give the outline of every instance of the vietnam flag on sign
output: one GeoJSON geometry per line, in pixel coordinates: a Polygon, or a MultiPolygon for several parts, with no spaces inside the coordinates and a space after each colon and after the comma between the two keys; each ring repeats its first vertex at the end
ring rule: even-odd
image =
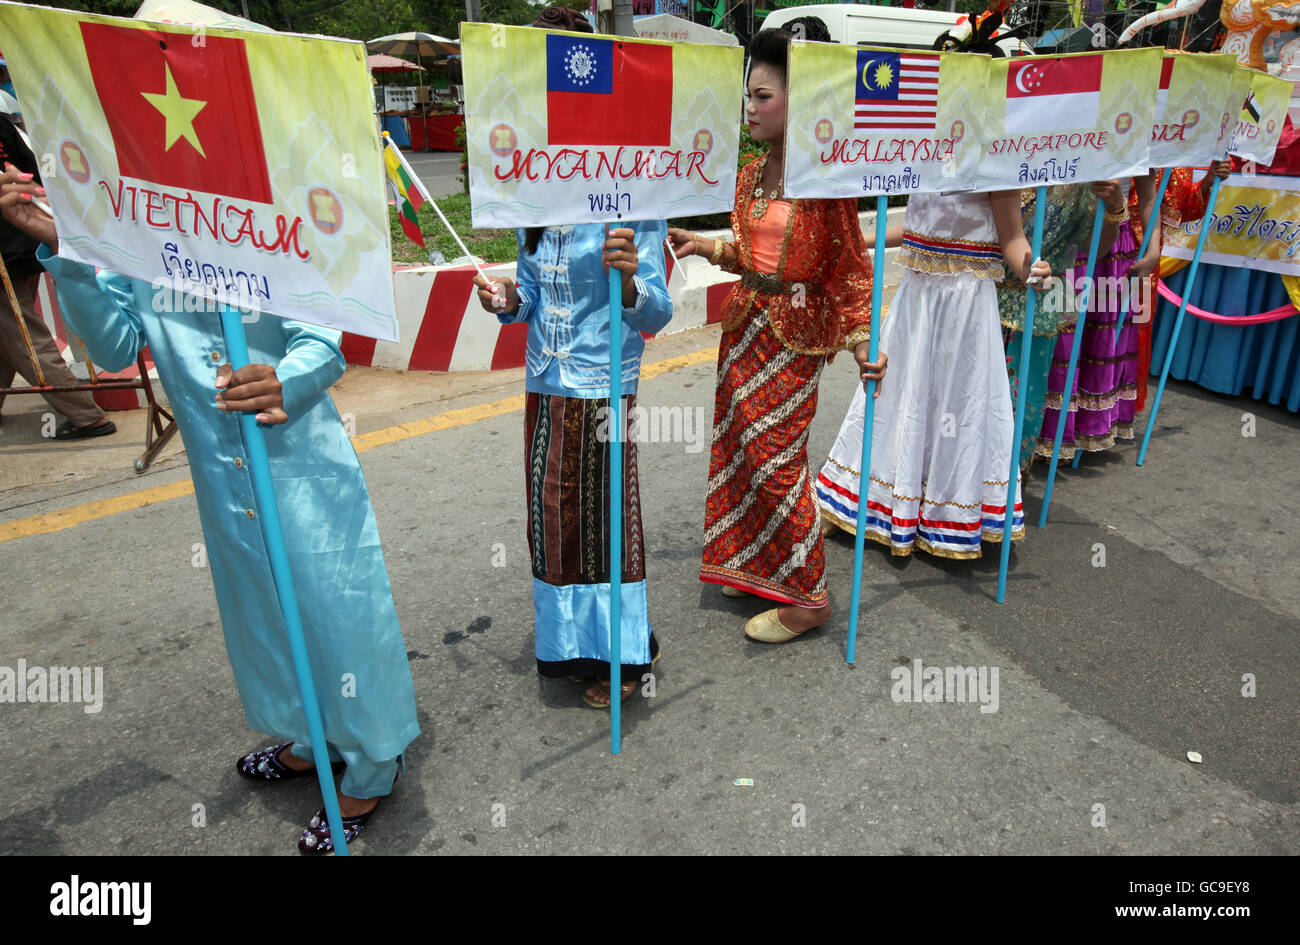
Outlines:
{"type": "Polygon", "coordinates": [[[670,146],[673,90],[672,46],[558,34],[546,34],[546,48],[548,145],[591,145],[670,146]]]}
{"type": "Polygon", "coordinates": [[[1005,128],[1006,134],[1028,134],[1039,132],[1094,128],[1098,122],[1102,69],[1104,52],[1058,58],[1033,57],[1009,63],[1007,91],[1005,128]]]}
{"type": "Polygon", "coordinates": [[[161,185],[263,203],[272,201],[268,169],[243,39],[205,35],[197,46],[192,35],[84,22],[79,24],[94,86],[110,130],[121,175],[161,185]]]}

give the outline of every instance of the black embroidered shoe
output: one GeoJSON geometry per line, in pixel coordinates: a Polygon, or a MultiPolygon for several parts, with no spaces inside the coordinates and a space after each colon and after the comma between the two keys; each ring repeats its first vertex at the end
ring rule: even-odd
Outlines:
{"type": "MultiPolygon", "coordinates": [[[[250,753],[238,759],[236,763],[237,772],[242,776],[253,781],[265,783],[306,776],[315,776],[316,770],[314,766],[300,771],[288,767],[279,761],[281,753],[288,749],[293,743],[284,743],[250,753]]],[[[334,762],[330,767],[336,774],[345,766],[343,762],[334,762]]]]}

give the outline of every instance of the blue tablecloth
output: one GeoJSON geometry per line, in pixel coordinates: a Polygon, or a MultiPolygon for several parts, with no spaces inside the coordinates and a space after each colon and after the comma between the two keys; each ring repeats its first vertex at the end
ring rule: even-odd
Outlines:
{"type": "Polygon", "coordinates": [[[410,148],[410,139],[405,119],[399,115],[382,116],[382,128],[389,133],[394,143],[401,147],[410,148]]]}
{"type": "MultiPolygon", "coordinates": [[[[1216,324],[1186,315],[1169,374],[1173,378],[1189,380],[1212,391],[1234,395],[1244,394],[1300,413],[1300,315],[1265,324],[1243,327],[1216,324]]],[[[1250,315],[1278,308],[1290,301],[1281,278],[1275,274],[1235,267],[1201,264],[1189,303],[1208,311],[1226,315],[1250,315]]],[[[1178,308],[1162,299],[1153,318],[1151,373],[1159,377],[1178,308]]],[[[1180,296],[1190,265],[1165,280],[1171,290],[1180,296]]]]}

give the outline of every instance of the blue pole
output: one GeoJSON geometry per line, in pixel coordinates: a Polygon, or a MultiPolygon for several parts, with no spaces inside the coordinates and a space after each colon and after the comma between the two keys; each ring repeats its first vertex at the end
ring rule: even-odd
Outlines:
{"type": "MultiPolygon", "coordinates": [[[[295,673],[306,718],[320,788],[336,856],[348,856],[347,845],[328,753],[328,749],[305,643],[299,608],[283,535],[263,431],[255,418],[255,412],[244,412],[239,415],[242,437],[248,453],[248,466],[253,485],[257,509],[285,624],[295,673]]],[[[232,369],[238,370],[250,363],[247,342],[240,311],[223,305],[221,312],[221,323],[232,369]]]]}
{"type": "Polygon", "coordinates": [[[610,333],[610,406],[612,435],[609,444],[610,488],[609,501],[610,531],[610,579],[610,675],[611,753],[617,755],[621,750],[621,597],[623,493],[622,445],[623,441],[622,382],[622,283],[620,270],[610,266],[608,274],[610,333]]]}
{"type": "Polygon", "coordinates": [[[1207,236],[1222,179],[1215,175],[1198,237],[1195,250],[1183,288],[1181,301],[1165,355],[1161,375],[1138,456],[1137,465],[1143,465],[1172,362],[1207,236]]]}
{"type": "Polygon", "coordinates": [[[1093,280],[1105,208],[1104,203],[1098,199],[1094,220],[1086,269],[1083,296],[1078,307],[1078,314],[1074,329],[1074,337],[1057,422],[1052,454],[1038,526],[1045,527],[1048,516],[1064,433],[1072,395],[1074,380],[1081,349],[1088,307],[1091,303],[1093,280]]]}
{"type": "MultiPolygon", "coordinates": [[[[855,658],[865,541],[866,517],[870,478],[870,465],[874,419],[874,400],[877,381],[867,380],[865,390],[865,406],[862,451],[860,462],[860,474],[851,599],[846,657],[846,662],[853,665],[855,658]]],[[[878,359],[878,342],[880,314],[883,302],[884,258],[887,229],[887,195],[878,195],[876,199],[875,240],[873,259],[873,278],[872,305],[870,319],[869,361],[873,363],[878,359]]]]}
{"type": "MultiPolygon", "coordinates": [[[[1020,447],[1022,439],[1028,388],[1025,376],[1029,368],[1037,290],[1027,285],[1017,396],[1015,412],[1015,421],[1001,549],[997,593],[997,602],[1004,603],[1014,523],[1014,510],[1016,486],[1019,476],[1020,447]]],[[[1038,186],[1036,190],[1036,198],[1031,237],[1031,263],[1039,257],[1044,226],[1046,199],[1046,186],[1038,186]]]]}
{"type": "MultiPolygon", "coordinates": [[[[1144,233],[1137,257],[1139,261],[1144,257],[1154,233],[1160,228],[1162,219],[1161,210],[1165,193],[1171,176],[1172,168],[1166,168],[1162,173],[1155,198],[1154,208],[1150,220],[1144,222],[1144,233]]],[[[1124,319],[1130,309],[1132,300],[1132,291],[1124,294],[1124,302],[1115,329],[1115,341],[1118,342],[1124,319]]],[[[1150,318],[1152,313],[1148,312],[1146,317],[1150,318]]]]}

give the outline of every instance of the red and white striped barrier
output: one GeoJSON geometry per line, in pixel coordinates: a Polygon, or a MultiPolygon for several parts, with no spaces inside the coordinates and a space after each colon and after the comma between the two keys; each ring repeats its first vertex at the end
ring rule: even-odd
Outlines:
{"type": "MultiPolygon", "coordinates": [[[[405,370],[453,371],[481,371],[523,367],[528,327],[524,324],[503,325],[480,305],[472,282],[476,271],[469,265],[396,269],[393,274],[400,342],[384,342],[345,333],[341,347],[349,364],[405,370]]],[[[661,335],[701,326],[719,320],[721,301],[735,276],[722,272],[701,259],[675,260],[668,258],[669,287],[674,303],[674,317],[661,335]]],[[[515,263],[484,267],[487,275],[514,278],[515,263]]]]}

